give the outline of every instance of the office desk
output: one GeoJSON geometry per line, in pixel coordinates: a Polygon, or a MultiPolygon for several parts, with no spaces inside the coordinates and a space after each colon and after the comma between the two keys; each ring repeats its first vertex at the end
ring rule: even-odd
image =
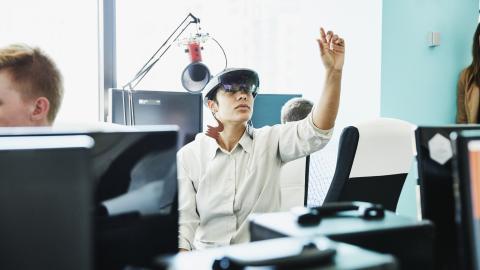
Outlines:
{"type": "MultiPolygon", "coordinates": [[[[180,270],[184,270],[196,269],[200,270],[205,269],[212,269],[212,265],[215,259],[228,255],[232,255],[244,257],[251,257],[266,252],[270,252],[274,254],[297,252],[306,241],[305,238],[284,238],[230,246],[228,247],[210,249],[202,251],[197,251],[180,253],[170,258],[159,258],[155,261],[159,269],[180,270]]],[[[327,270],[340,269],[344,270],[351,269],[380,269],[384,270],[391,269],[397,269],[396,259],[393,256],[385,254],[381,254],[343,243],[334,242],[322,237],[311,238],[316,243],[322,244],[322,241],[328,241],[333,244],[337,251],[332,262],[326,265],[320,266],[313,266],[306,268],[289,268],[292,269],[329,269],[327,270]]],[[[262,270],[275,269],[274,267],[263,267],[262,270]]],[[[261,268],[248,267],[245,269],[259,269],[261,268]]]]}
{"type": "Polygon", "coordinates": [[[433,269],[433,252],[434,234],[433,225],[428,221],[417,221],[410,218],[397,215],[389,211],[385,211],[385,218],[376,220],[368,220],[357,217],[355,212],[346,212],[342,215],[326,217],[316,226],[302,227],[297,224],[297,216],[289,212],[268,213],[252,215],[250,221],[250,231],[252,241],[263,240],[285,237],[307,237],[326,236],[333,240],[347,243],[371,250],[396,256],[402,269],[433,269]]]}

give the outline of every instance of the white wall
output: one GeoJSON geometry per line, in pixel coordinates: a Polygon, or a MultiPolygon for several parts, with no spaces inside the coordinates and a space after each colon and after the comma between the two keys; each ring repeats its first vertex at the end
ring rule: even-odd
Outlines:
{"type": "MultiPolygon", "coordinates": [[[[184,18],[190,12],[200,18],[203,30],[218,40],[226,50],[230,67],[249,67],[259,71],[261,82],[261,92],[266,93],[302,93],[305,97],[316,101],[322,89],[324,72],[321,62],[316,41],[320,26],[334,30],[346,39],[347,52],[345,65],[340,113],[337,122],[337,134],[346,125],[354,122],[379,116],[380,106],[381,19],[382,0],[357,1],[353,0],[338,0],[334,1],[318,0],[265,0],[261,1],[249,0],[172,1],[142,0],[135,1],[117,0],[117,24],[118,86],[127,82],[184,18]]],[[[173,46],[140,85],[136,89],[145,89],[175,91],[183,91],[180,82],[180,74],[188,63],[188,56],[181,47],[173,46]]],[[[223,67],[223,54],[213,41],[209,41],[204,45],[203,60],[213,74],[218,73],[223,67]]],[[[194,33],[194,27],[190,27],[188,33],[194,33]]]]}
{"type": "MultiPolygon", "coordinates": [[[[216,0],[205,1],[195,0],[185,1],[159,0],[117,0],[117,25],[118,85],[126,83],[190,11],[202,20],[202,27],[220,42],[227,52],[230,67],[249,67],[258,71],[261,77],[261,91],[265,93],[301,93],[307,98],[316,100],[322,88],[324,71],[322,67],[316,42],[320,25],[334,30],[346,38],[347,48],[340,113],[337,122],[337,133],[343,125],[378,116],[380,104],[381,0],[338,0],[334,1],[318,0],[232,0],[228,1],[216,0]]],[[[76,1],[48,0],[39,1],[27,0],[3,2],[3,14],[0,18],[0,47],[17,41],[42,47],[57,63],[65,78],[66,95],[57,122],[75,122],[96,121],[98,116],[98,76],[97,1],[92,0],[76,1]]],[[[179,80],[181,72],[188,63],[188,57],[180,47],[173,47],[139,86],[140,89],[183,91],[179,80]]],[[[223,54],[213,41],[208,41],[202,56],[214,75],[224,67],[223,54]]],[[[194,33],[191,27],[188,33],[194,33]]]]}
{"type": "Polygon", "coordinates": [[[61,109],[57,118],[57,122],[92,122],[98,120],[98,51],[97,0],[72,1],[56,0],[44,0],[40,1],[28,0],[2,1],[2,14],[0,18],[0,46],[5,46],[14,43],[25,43],[32,46],[38,46],[50,56],[56,63],[64,77],[65,95],[61,109]]]}

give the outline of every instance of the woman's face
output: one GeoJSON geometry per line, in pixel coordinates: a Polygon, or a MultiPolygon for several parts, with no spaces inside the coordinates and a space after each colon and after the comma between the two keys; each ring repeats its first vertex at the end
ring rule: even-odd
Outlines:
{"type": "Polygon", "coordinates": [[[241,91],[227,92],[220,88],[217,92],[216,96],[218,104],[211,103],[211,109],[215,114],[215,115],[220,121],[225,123],[230,122],[241,123],[245,123],[251,118],[253,111],[253,103],[254,99],[252,93],[248,91],[241,91]]]}

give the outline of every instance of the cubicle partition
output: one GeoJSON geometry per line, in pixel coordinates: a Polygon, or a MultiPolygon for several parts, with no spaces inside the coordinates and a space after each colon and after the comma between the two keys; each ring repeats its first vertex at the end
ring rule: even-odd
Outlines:
{"type": "Polygon", "coordinates": [[[420,188],[421,208],[422,218],[430,220],[434,223],[436,236],[436,259],[437,267],[444,267],[444,269],[459,269],[460,260],[458,230],[455,219],[457,213],[455,208],[453,174],[452,168],[453,162],[453,151],[450,139],[450,133],[465,130],[480,130],[480,125],[447,125],[443,126],[419,126],[415,131],[418,173],[418,183],[420,188]]]}
{"type": "Polygon", "coordinates": [[[86,136],[66,135],[64,136],[48,136],[0,137],[0,211],[1,215],[0,230],[0,269],[68,269],[77,270],[92,269],[93,265],[93,220],[91,214],[91,208],[93,201],[90,151],[94,144],[93,138],[86,136]]]}
{"type": "MultiPolygon", "coordinates": [[[[178,252],[178,206],[176,160],[178,128],[173,126],[138,126],[133,129],[76,130],[29,128],[0,129],[0,194],[2,221],[0,225],[0,257],[10,254],[12,258],[31,257],[33,264],[37,260],[66,261],[65,267],[39,267],[31,269],[89,269],[88,264],[93,262],[97,269],[121,269],[127,265],[149,267],[154,257],[160,254],[172,254],[178,252]],[[22,156],[19,151],[2,152],[2,148],[13,147],[11,141],[35,142],[51,138],[55,142],[69,137],[82,136],[90,138],[91,145],[89,150],[64,153],[58,150],[48,152],[34,148],[22,156]],[[66,266],[79,261],[79,268],[66,266]],[[55,242],[58,237],[64,242],[55,242]],[[34,242],[34,246],[24,244],[34,242]]],[[[2,269],[29,269],[21,267],[0,267],[2,269]]],[[[0,260],[0,265],[6,260],[0,260]]]]}

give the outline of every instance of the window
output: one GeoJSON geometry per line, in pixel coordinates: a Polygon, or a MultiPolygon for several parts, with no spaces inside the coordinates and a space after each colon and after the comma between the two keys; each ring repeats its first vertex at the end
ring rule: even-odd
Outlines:
{"type": "MultiPolygon", "coordinates": [[[[200,18],[202,28],[221,43],[227,54],[229,67],[250,67],[259,72],[261,82],[260,87],[262,93],[299,93],[316,102],[323,88],[324,72],[315,39],[319,34],[319,26],[334,30],[346,38],[347,51],[342,88],[342,98],[339,116],[337,120],[337,132],[341,131],[341,127],[356,121],[378,117],[380,113],[381,18],[382,6],[381,0],[361,1],[346,0],[334,1],[302,0],[297,1],[283,0],[246,0],[224,1],[220,0],[204,1],[199,0],[181,1],[171,1],[143,0],[139,1],[117,0],[117,85],[121,86],[130,80],[133,76],[171,33],[189,12],[200,18]]],[[[137,89],[173,91],[183,91],[180,80],[181,71],[189,64],[188,55],[184,53],[184,48],[173,45],[170,49],[138,86],[137,89]]],[[[208,41],[204,44],[203,59],[213,75],[224,69],[224,60],[221,51],[213,41],[208,41]]],[[[195,27],[191,27],[185,33],[194,33],[195,27]]]]}
{"type": "Polygon", "coordinates": [[[65,95],[56,123],[95,122],[98,118],[98,14],[97,0],[73,1],[51,0],[36,1],[32,0],[18,0],[16,1],[6,1],[2,3],[3,14],[0,18],[0,46],[5,46],[14,43],[24,43],[28,45],[39,47],[53,59],[62,73],[64,80],[65,95]]]}

